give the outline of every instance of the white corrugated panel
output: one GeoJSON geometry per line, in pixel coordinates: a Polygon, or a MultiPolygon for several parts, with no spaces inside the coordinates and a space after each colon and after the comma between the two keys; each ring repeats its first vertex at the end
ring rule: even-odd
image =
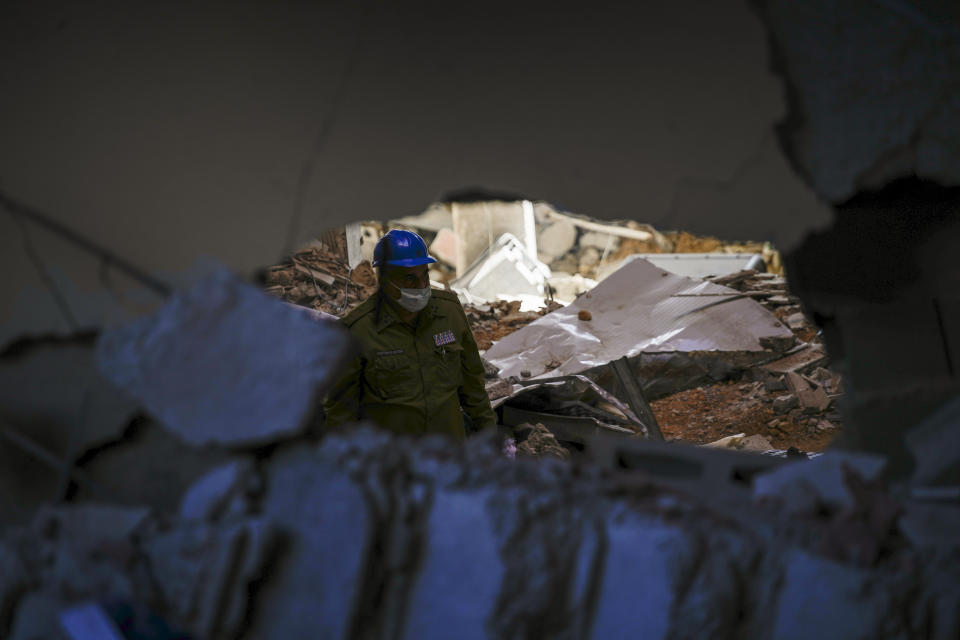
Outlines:
{"type": "Polygon", "coordinates": [[[730,288],[669,273],[642,259],[635,259],[568,306],[547,315],[498,341],[485,353],[485,358],[501,369],[501,377],[518,376],[522,370],[529,370],[533,377],[575,374],[625,356],[632,357],[643,353],[708,351],[763,351],[759,338],[767,336],[788,337],[793,334],[755,300],[742,298],[696,310],[738,292],[730,288]],[[577,319],[581,310],[588,310],[593,318],[588,321],[577,319]],[[546,371],[547,363],[561,362],[559,367],[546,371]]]}

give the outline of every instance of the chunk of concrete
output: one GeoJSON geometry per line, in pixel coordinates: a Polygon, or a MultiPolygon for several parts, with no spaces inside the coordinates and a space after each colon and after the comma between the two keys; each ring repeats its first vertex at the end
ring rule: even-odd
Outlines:
{"type": "Polygon", "coordinates": [[[836,639],[851,640],[884,637],[882,622],[890,616],[886,605],[881,599],[869,596],[869,587],[873,578],[871,572],[844,565],[798,550],[792,550],[787,558],[784,579],[776,605],[777,609],[772,637],[782,640],[836,639]]]}
{"type": "Polygon", "coordinates": [[[801,329],[808,324],[808,323],[805,317],[802,313],[794,313],[786,318],[785,322],[789,328],[793,330],[797,330],[801,329]]]}
{"type": "Polygon", "coordinates": [[[447,637],[455,629],[457,638],[482,640],[488,637],[486,626],[488,616],[493,612],[504,574],[504,567],[498,551],[498,543],[485,507],[490,491],[455,491],[443,490],[435,496],[429,519],[424,547],[426,555],[409,601],[408,619],[403,637],[411,639],[447,637]]]}
{"type": "Polygon", "coordinates": [[[578,243],[581,248],[586,248],[590,247],[598,249],[601,251],[613,251],[618,248],[620,240],[618,237],[605,233],[594,231],[588,231],[581,234],[578,243]]]}
{"type": "Polygon", "coordinates": [[[544,227],[537,237],[537,248],[542,260],[548,263],[565,254],[573,248],[577,239],[577,228],[571,223],[561,219],[544,227]]]}
{"type": "Polygon", "coordinates": [[[775,398],[773,404],[773,410],[779,414],[787,414],[790,410],[799,406],[799,402],[797,396],[790,394],[785,394],[775,398]]]}
{"type": "Polygon", "coordinates": [[[181,441],[176,435],[153,421],[137,421],[122,440],[98,449],[80,462],[79,467],[89,482],[78,486],[72,498],[79,500],[108,500],[114,503],[133,506],[146,504],[163,511],[176,512],[184,494],[190,486],[211,469],[230,461],[230,456],[224,451],[190,446],[181,441]]]}
{"type": "Polygon", "coordinates": [[[652,520],[626,515],[609,524],[607,528],[607,549],[603,581],[598,600],[592,632],[593,638],[641,638],[653,640],[667,638],[670,631],[670,613],[677,597],[673,576],[672,556],[687,538],[681,530],[652,520]]]}
{"type": "Polygon", "coordinates": [[[904,511],[898,521],[898,528],[911,543],[914,547],[923,548],[928,547],[939,548],[949,552],[960,549],[960,508],[954,504],[925,503],[916,501],[911,501],[906,504],[904,511]]]}
{"type": "Polygon", "coordinates": [[[429,247],[429,253],[434,257],[452,267],[456,267],[457,249],[457,236],[452,229],[444,227],[439,230],[434,240],[429,247]]]}
{"type": "Polygon", "coordinates": [[[953,90],[960,76],[960,64],[956,55],[944,55],[956,51],[957,16],[954,3],[857,2],[837,4],[823,0],[801,4],[786,0],[764,0],[754,3],[776,51],[777,67],[790,89],[788,125],[782,131],[783,144],[795,168],[822,199],[835,203],[846,201],[859,192],[878,188],[897,178],[910,176],[950,185],[960,181],[960,149],[953,143],[960,135],[960,101],[953,90]]]}
{"type": "Polygon", "coordinates": [[[261,579],[275,540],[273,527],[263,519],[250,518],[231,521],[214,526],[198,521],[182,523],[148,538],[140,547],[148,561],[146,567],[168,610],[168,615],[198,638],[233,637],[243,628],[250,603],[249,593],[253,584],[261,579]]]}
{"type": "Polygon", "coordinates": [[[33,536],[35,553],[39,553],[43,560],[40,572],[40,580],[52,593],[69,594],[72,599],[109,597],[116,598],[131,598],[135,591],[135,585],[127,571],[136,552],[132,537],[147,521],[151,511],[145,508],[127,508],[104,504],[84,503],[44,508],[39,512],[27,531],[33,536]]]}
{"type": "Polygon", "coordinates": [[[148,411],[189,444],[260,445],[301,431],[314,411],[317,399],[337,375],[340,366],[352,349],[344,328],[334,323],[321,324],[242,281],[223,269],[186,291],[179,292],[159,312],[103,334],[97,344],[99,365],[107,378],[142,402],[148,411]]]}
{"type": "Polygon", "coordinates": [[[358,596],[362,586],[373,526],[373,519],[361,489],[343,474],[311,452],[300,450],[280,455],[271,460],[267,472],[268,483],[263,501],[263,516],[286,534],[287,542],[284,554],[262,583],[249,635],[253,638],[275,637],[288,639],[349,638],[358,596]]]}
{"type": "Polygon", "coordinates": [[[59,623],[58,614],[64,605],[58,598],[51,594],[35,592],[27,595],[21,600],[17,609],[10,634],[5,636],[6,640],[73,640],[63,629],[59,623]]]}
{"type": "Polygon", "coordinates": [[[183,496],[179,512],[181,518],[188,520],[197,519],[214,519],[226,513],[232,505],[241,500],[245,485],[253,471],[253,465],[250,460],[243,459],[232,461],[208,472],[193,484],[183,496]]]}
{"type": "MultiPolygon", "coordinates": [[[[35,444],[65,464],[69,464],[90,448],[120,436],[137,409],[137,405],[106,380],[96,368],[92,335],[75,337],[26,340],[0,358],[0,431],[9,430],[17,440],[35,444]]],[[[66,488],[66,470],[57,470],[8,439],[0,438],[0,525],[26,524],[40,504],[61,499],[66,488]]]]}
{"type": "Polygon", "coordinates": [[[782,503],[791,511],[805,511],[809,504],[804,504],[803,510],[797,505],[791,507],[791,503],[801,492],[815,497],[819,504],[839,509],[854,508],[855,498],[845,479],[845,471],[857,473],[864,481],[873,482],[878,480],[886,464],[884,457],[867,454],[831,451],[811,460],[784,465],[770,472],[761,474],[754,478],[753,493],[755,499],[774,500],[782,503]]]}
{"type": "Polygon", "coordinates": [[[5,637],[10,627],[17,602],[30,586],[30,578],[27,569],[19,555],[11,546],[0,542],[0,637],[5,637]]]}
{"type": "Polygon", "coordinates": [[[951,480],[955,482],[960,479],[960,397],[948,402],[923,421],[906,435],[906,444],[915,461],[915,468],[913,476],[914,483],[933,482],[945,474],[952,472],[951,480]]]}

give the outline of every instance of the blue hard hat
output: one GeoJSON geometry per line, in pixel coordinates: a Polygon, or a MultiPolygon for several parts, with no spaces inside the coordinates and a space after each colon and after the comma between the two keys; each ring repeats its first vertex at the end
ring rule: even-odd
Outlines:
{"type": "Polygon", "coordinates": [[[391,229],[377,243],[374,250],[374,257],[373,266],[387,265],[409,267],[433,263],[437,261],[428,255],[425,242],[419,235],[413,232],[399,229],[391,229]]]}

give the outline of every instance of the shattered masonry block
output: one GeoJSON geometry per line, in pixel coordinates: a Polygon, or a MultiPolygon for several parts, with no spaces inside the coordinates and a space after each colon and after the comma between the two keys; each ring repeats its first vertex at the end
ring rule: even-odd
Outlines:
{"type": "Polygon", "coordinates": [[[318,396],[330,384],[352,347],[344,329],[334,323],[320,323],[245,283],[223,269],[187,291],[180,292],[157,313],[104,333],[98,343],[98,365],[109,379],[141,401],[147,410],[187,442],[198,445],[210,443],[237,445],[257,445],[297,433],[313,413],[318,396]]]}
{"type": "Polygon", "coordinates": [[[235,637],[245,623],[250,602],[248,595],[253,583],[259,581],[275,541],[274,530],[263,518],[232,519],[213,526],[203,522],[178,523],[172,528],[149,537],[141,546],[148,561],[146,570],[161,593],[167,608],[167,616],[179,626],[184,626],[197,638],[218,638],[235,637]]]}
{"type": "Polygon", "coordinates": [[[286,639],[345,638],[350,634],[350,626],[364,578],[374,523],[368,505],[360,488],[318,455],[304,449],[277,456],[271,460],[267,471],[268,485],[263,501],[263,518],[279,527],[287,539],[284,552],[277,565],[268,571],[260,588],[254,616],[248,636],[252,638],[282,638],[286,639]]]}
{"type": "Polygon", "coordinates": [[[451,266],[456,266],[457,248],[457,236],[451,228],[444,227],[439,230],[434,240],[429,247],[429,253],[430,255],[451,266]]]}
{"type": "Polygon", "coordinates": [[[59,612],[66,604],[53,595],[45,592],[29,592],[21,599],[15,612],[10,635],[4,636],[6,640],[73,640],[64,631],[59,621],[59,612]]]}
{"type": "Polygon", "coordinates": [[[238,459],[211,470],[195,482],[185,493],[181,501],[179,516],[185,520],[215,518],[228,511],[235,502],[242,501],[243,485],[253,471],[252,460],[238,459]]]}
{"type": "Polygon", "coordinates": [[[498,551],[498,543],[485,505],[491,491],[457,491],[442,490],[435,496],[427,528],[424,560],[409,601],[409,611],[404,637],[412,639],[448,637],[453,629],[458,639],[484,639],[488,637],[486,626],[488,616],[493,612],[504,574],[504,567],[498,551]]]}
{"type": "Polygon", "coordinates": [[[800,550],[792,550],[787,560],[784,581],[777,602],[777,610],[772,637],[782,640],[808,640],[812,638],[845,640],[868,639],[884,637],[882,621],[898,612],[892,611],[879,599],[868,596],[870,581],[876,578],[867,571],[839,564],[800,550]]]}
{"type": "Polygon", "coordinates": [[[565,220],[561,220],[548,225],[538,234],[537,241],[538,252],[545,257],[547,262],[551,261],[565,254],[574,247],[577,240],[577,230],[574,224],[565,220]]]}
{"type": "Polygon", "coordinates": [[[933,482],[950,469],[956,476],[960,476],[960,397],[945,404],[908,433],[905,438],[907,447],[910,451],[916,463],[913,479],[915,483],[933,482]]]}
{"type": "Polygon", "coordinates": [[[835,508],[848,509],[854,507],[854,496],[845,479],[845,468],[855,473],[867,482],[876,482],[886,465],[886,458],[869,454],[833,451],[828,452],[811,460],[786,464],[773,471],[761,474],[754,478],[753,493],[755,499],[772,499],[788,504],[795,503],[802,494],[821,503],[835,508]]]}
{"type": "Polygon", "coordinates": [[[651,520],[627,515],[616,522],[610,522],[607,529],[607,549],[606,562],[592,632],[593,638],[642,638],[652,640],[667,638],[670,631],[670,613],[678,593],[673,582],[673,555],[687,539],[682,530],[651,520]]]}

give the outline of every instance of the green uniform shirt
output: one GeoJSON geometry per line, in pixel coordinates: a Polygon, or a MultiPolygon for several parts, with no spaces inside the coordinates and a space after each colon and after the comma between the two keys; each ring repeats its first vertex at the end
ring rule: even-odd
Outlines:
{"type": "Polygon", "coordinates": [[[380,292],[370,297],[341,320],[360,345],[360,354],[349,365],[343,377],[329,394],[325,407],[329,427],[368,418],[394,432],[404,434],[442,433],[462,440],[465,436],[461,406],[478,428],[494,427],[497,422],[485,389],[484,370],[475,341],[457,295],[434,288],[427,306],[419,313],[415,327],[398,319],[391,302],[380,292]]]}

